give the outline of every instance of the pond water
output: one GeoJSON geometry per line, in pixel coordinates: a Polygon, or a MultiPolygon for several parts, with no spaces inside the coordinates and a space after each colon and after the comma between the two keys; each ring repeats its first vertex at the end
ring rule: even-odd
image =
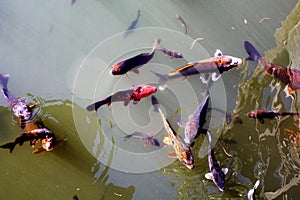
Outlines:
{"type": "MultiPolygon", "coordinates": [[[[296,199],[300,195],[299,182],[300,165],[299,148],[285,129],[298,130],[298,119],[284,116],[274,120],[266,120],[263,125],[257,120],[248,118],[246,114],[251,110],[263,108],[281,111],[298,111],[298,92],[292,97],[285,97],[283,90],[285,85],[265,74],[255,62],[246,62],[240,67],[224,73],[211,89],[211,106],[238,116],[243,122],[225,122],[225,116],[220,112],[212,110],[209,114],[210,119],[207,125],[213,134],[215,154],[221,166],[229,168],[224,192],[219,191],[212,181],[206,180],[204,176],[209,170],[206,153],[206,141],[204,136],[199,136],[192,150],[196,167],[190,170],[175,159],[168,156],[171,149],[163,144],[162,140],[166,135],[160,116],[153,111],[150,98],[142,99],[138,105],[129,104],[126,108],[122,103],[113,103],[111,107],[103,106],[97,113],[85,111],[86,106],[119,90],[146,83],[159,86],[158,79],[151,71],[166,73],[189,62],[203,59],[213,56],[216,49],[220,49],[223,53],[244,59],[247,55],[242,43],[249,40],[268,61],[287,67],[299,69],[299,8],[296,0],[235,1],[231,0],[197,1],[143,1],[59,0],[47,1],[29,0],[25,2],[20,0],[6,1],[0,3],[0,73],[10,75],[8,88],[15,97],[26,97],[29,104],[37,104],[34,114],[60,139],[67,138],[64,142],[58,144],[53,151],[33,154],[28,142],[15,148],[11,155],[7,149],[0,149],[1,162],[0,167],[1,184],[0,199],[71,199],[75,195],[80,199],[173,199],[232,198],[245,199],[256,180],[260,179],[261,183],[256,192],[256,197],[272,199],[296,199]],[[136,74],[130,71],[127,76],[112,77],[109,73],[112,64],[127,57],[151,50],[154,38],[160,38],[162,47],[182,52],[185,59],[172,59],[160,52],[156,52],[154,58],[136,74]],[[124,136],[136,131],[155,135],[160,143],[159,147],[144,145],[144,141],[137,138],[131,138],[125,141],[124,136]],[[134,30],[125,35],[125,31],[137,17],[138,9],[141,13],[134,30]],[[176,18],[177,13],[186,21],[187,34],[176,18]],[[232,157],[227,156],[221,148],[225,148],[232,157]],[[196,38],[201,38],[190,48],[196,38]]],[[[206,87],[196,75],[185,80],[177,79],[172,81],[166,89],[156,93],[165,113],[179,135],[183,135],[183,129],[176,125],[176,120],[186,120],[202,100],[206,87]]],[[[10,141],[22,133],[12,116],[5,100],[0,97],[0,145],[10,141]]]]}

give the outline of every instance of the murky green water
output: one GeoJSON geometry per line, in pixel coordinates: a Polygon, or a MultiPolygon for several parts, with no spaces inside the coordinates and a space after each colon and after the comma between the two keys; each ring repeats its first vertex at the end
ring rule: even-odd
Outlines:
{"type": "MultiPolygon", "coordinates": [[[[297,130],[296,121],[293,117],[270,121],[268,120],[263,124],[247,118],[246,113],[255,108],[297,111],[298,99],[285,98],[283,93],[284,85],[263,74],[263,70],[256,69],[257,63],[249,63],[222,76],[226,94],[226,98],[214,98],[214,105],[225,106],[228,112],[233,112],[243,120],[242,124],[234,123],[228,125],[213,127],[214,135],[221,135],[214,148],[216,156],[222,165],[230,169],[226,179],[226,192],[220,192],[211,181],[205,180],[204,175],[208,170],[207,157],[197,156],[205,137],[200,136],[193,150],[195,156],[196,168],[190,171],[180,163],[168,158],[169,149],[162,144],[164,134],[159,117],[148,110],[152,109],[149,99],[144,99],[136,106],[130,105],[128,109],[117,103],[111,109],[105,107],[96,114],[85,111],[85,107],[95,99],[102,98],[115,90],[146,82],[156,83],[157,79],[145,66],[140,75],[129,75],[134,81],[130,82],[125,78],[111,78],[106,67],[118,59],[134,54],[141,48],[149,50],[154,37],[162,37],[162,43],[183,52],[187,60],[171,61],[162,54],[155,55],[151,69],[159,70],[162,65],[175,68],[187,62],[212,56],[216,48],[222,49],[223,53],[243,58],[247,56],[243,48],[243,41],[248,40],[254,43],[257,48],[269,61],[299,69],[299,13],[299,9],[295,11],[274,38],[275,31],[290,13],[298,1],[293,0],[285,1],[275,0],[251,1],[109,1],[77,0],[73,6],[68,0],[44,1],[28,0],[26,1],[1,1],[0,8],[0,59],[1,73],[10,73],[9,88],[14,95],[27,97],[29,102],[39,104],[36,115],[42,118],[46,126],[53,131],[58,139],[69,138],[66,142],[60,143],[54,151],[33,155],[31,147],[26,143],[21,147],[17,146],[11,155],[7,150],[0,149],[1,162],[0,167],[1,184],[0,199],[71,199],[75,194],[81,199],[161,199],[244,198],[257,179],[263,180],[256,193],[261,197],[277,198],[272,192],[277,191],[279,199],[297,199],[300,193],[299,186],[288,187],[293,184],[297,185],[300,164],[299,157],[299,146],[295,145],[284,128],[297,130]],[[131,133],[135,126],[146,132],[159,133],[157,136],[161,143],[161,147],[144,147],[143,141],[137,139],[123,141],[123,132],[131,133]],[[142,12],[137,27],[156,27],[148,30],[138,30],[123,40],[123,32],[135,18],[139,8],[142,12]],[[188,29],[188,37],[182,34],[183,30],[175,17],[178,13],[185,19],[188,29]],[[193,39],[203,37],[191,51],[190,46],[193,39]],[[148,172],[142,173],[133,172],[143,171],[141,163],[146,163],[148,172]],[[222,146],[234,157],[230,158],[223,153],[222,146]],[[125,151],[138,157],[122,156],[125,151]],[[154,171],[148,170],[161,165],[164,167],[154,171]],[[272,18],[259,23],[263,17],[272,18]],[[282,194],[280,188],[288,188],[282,194]],[[106,75],[99,78],[103,70],[106,75]],[[131,119],[127,121],[128,112],[131,119]],[[115,167],[111,168],[102,163],[115,167]],[[159,156],[153,152],[160,152],[159,156]]],[[[173,125],[181,118],[185,119],[197,107],[197,102],[182,105],[180,98],[201,99],[200,95],[193,96],[186,88],[187,81],[174,80],[175,87],[183,86],[177,90],[168,89],[157,94],[173,125]]],[[[0,144],[8,142],[21,133],[4,99],[0,97],[0,144]]],[[[196,76],[188,79],[195,94],[199,94],[205,89],[196,76]]],[[[171,70],[163,68],[167,72],[171,70]]]]}

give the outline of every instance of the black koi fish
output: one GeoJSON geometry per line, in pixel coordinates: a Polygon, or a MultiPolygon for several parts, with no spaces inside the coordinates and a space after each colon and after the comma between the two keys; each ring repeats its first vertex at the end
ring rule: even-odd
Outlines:
{"type": "Polygon", "coordinates": [[[263,125],[265,117],[266,118],[269,119],[273,119],[279,116],[299,116],[299,113],[284,112],[268,111],[264,109],[259,109],[261,110],[253,110],[246,114],[251,118],[255,118],[258,119],[263,125]]]}
{"type": "Polygon", "coordinates": [[[10,154],[18,143],[21,147],[25,141],[30,141],[30,146],[34,147],[36,143],[36,142],[41,141],[42,145],[42,147],[32,152],[35,153],[39,153],[45,151],[50,151],[54,149],[54,144],[55,146],[56,140],[54,134],[49,130],[46,128],[40,128],[36,129],[26,133],[23,133],[19,136],[12,142],[10,142],[0,146],[0,148],[5,148],[10,150],[10,154]]]}
{"type": "Polygon", "coordinates": [[[86,107],[88,108],[85,108],[89,111],[97,110],[97,109],[106,104],[109,106],[112,102],[120,102],[120,101],[124,102],[124,106],[127,106],[131,100],[133,100],[133,104],[138,104],[141,99],[150,95],[156,92],[157,90],[157,88],[153,86],[149,85],[138,85],[140,86],[135,86],[127,90],[119,91],[102,100],[92,104],[86,107]]]}
{"type": "Polygon", "coordinates": [[[137,16],[135,20],[132,21],[130,25],[127,29],[124,34],[124,37],[122,38],[126,38],[129,34],[133,33],[134,28],[135,29],[141,15],[140,12],[140,10],[138,10],[137,16]]]}
{"type": "Polygon", "coordinates": [[[155,52],[159,45],[160,41],[159,39],[155,39],[153,44],[153,48],[151,52],[143,53],[137,55],[123,60],[118,62],[112,66],[111,73],[113,75],[123,75],[130,71],[132,71],[138,74],[139,74],[139,72],[138,68],[142,67],[142,66],[150,61],[153,57],[155,52]]]}
{"type": "Polygon", "coordinates": [[[189,169],[193,169],[194,167],[194,158],[191,151],[190,147],[186,146],[182,141],[180,137],[179,137],[171,126],[170,122],[167,119],[159,105],[159,103],[157,99],[153,94],[151,98],[152,102],[153,107],[154,105],[154,110],[157,110],[160,114],[165,128],[167,132],[168,136],[163,140],[165,144],[170,145],[173,147],[174,151],[175,151],[173,156],[174,156],[189,169]]]}
{"type": "Polygon", "coordinates": [[[238,66],[242,65],[242,59],[235,57],[225,55],[224,56],[220,50],[217,50],[214,57],[199,61],[189,63],[183,66],[168,74],[160,74],[152,71],[152,74],[153,73],[159,77],[159,83],[163,85],[166,85],[170,80],[181,77],[185,77],[186,78],[192,75],[205,74],[209,73],[213,73],[213,81],[217,80],[223,72],[228,71],[238,66]]]}
{"type": "Polygon", "coordinates": [[[126,140],[132,137],[136,137],[141,139],[145,141],[144,144],[146,146],[147,146],[151,145],[159,147],[160,145],[159,141],[152,135],[150,135],[140,132],[132,132],[134,133],[125,136],[124,139],[126,140]]]}
{"type": "Polygon", "coordinates": [[[212,141],[211,134],[208,130],[207,132],[208,144],[208,160],[210,171],[210,173],[206,173],[205,175],[205,179],[206,178],[213,181],[215,185],[219,188],[220,191],[224,191],[225,187],[225,176],[228,172],[228,168],[223,168],[221,169],[215,157],[212,147],[212,141]]]}
{"type": "Polygon", "coordinates": [[[267,75],[271,76],[276,78],[285,84],[286,84],[284,91],[286,95],[290,95],[294,93],[298,89],[300,89],[300,70],[294,69],[285,68],[285,67],[270,63],[264,59],[263,59],[259,53],[251,43],[245,40],[244,45],[245,49],[249,55],[248,59],[246,60],[251,60],[260,63],[264,68],[267,75]]]}

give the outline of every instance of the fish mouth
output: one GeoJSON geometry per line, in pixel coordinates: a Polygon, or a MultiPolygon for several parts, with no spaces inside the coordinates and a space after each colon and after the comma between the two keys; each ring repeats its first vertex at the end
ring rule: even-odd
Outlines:
{"type": "Polygon", "coordinates": [[[192,169],[196,166],[194,164],[188,165],[190,164],[185,164],[188,169],[192,169]]]}

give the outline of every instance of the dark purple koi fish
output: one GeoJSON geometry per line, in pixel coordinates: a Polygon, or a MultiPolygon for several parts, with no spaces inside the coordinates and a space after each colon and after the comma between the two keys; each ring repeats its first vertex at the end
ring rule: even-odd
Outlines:
{"type": "Polygon", "coordinates": [[[150,61],[153,57],[155,52],[159,45],[160,41],[159,39],[155,39],[153,43],[153,48],[151,52],[143,53],[137,55],[123,60],[118,62],[112,66],[111,73],[113,75],[123,75],[130,71],[132,71],[138,74],[139,74],[139,72],[138,68],[142,67],[142,66],[150,61]]]}

